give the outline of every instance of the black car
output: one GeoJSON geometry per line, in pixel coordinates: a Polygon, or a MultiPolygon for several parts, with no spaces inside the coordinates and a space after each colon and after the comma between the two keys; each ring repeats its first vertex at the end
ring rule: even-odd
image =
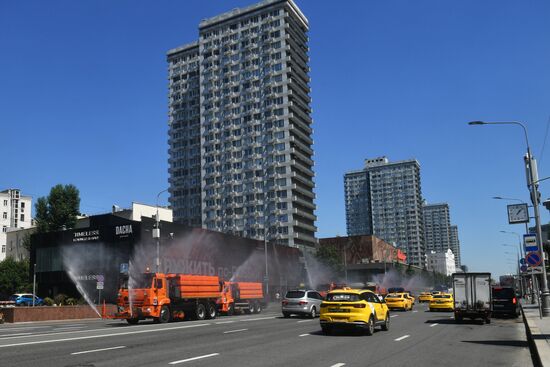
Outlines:
{"type": "Polygon", "coordinates": [[[515,287],[494,287],[492,291],[493,315],[509,315],[517,318],[520,314],[519,301],[516,296],[515,287]]]}

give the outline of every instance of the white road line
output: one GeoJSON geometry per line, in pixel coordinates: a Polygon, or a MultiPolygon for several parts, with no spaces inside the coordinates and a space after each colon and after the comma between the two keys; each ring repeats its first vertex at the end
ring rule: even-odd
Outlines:
{"type": "Polygon", "coordinates": [[[396,341],[400,341],[410,337],[410,335],[404,335],[404,336],[394,339],[396,341]]]}
{"type": "Polygon", "coordinates": [[[390,315],[391,318],[400,316],[398,315],[390,315]]]}
{"type": "Polygon", "coordinates": [[[207,358],[219,355],[219,353],[213,353],[211,354],[200,356],[195,357],[182,360],[170,362],[168,363],[171,365],[187,362],[205,358],[207,358]]]}
{"type": "Polygon", "coordinates": [[[450,316],[449,319],[454,319],[454,316],[450,316]]]}
{"type": "Polygon", "coordinates": [[[16,327],[10,328],[12,327],[2,328],[2,329],[7,331],[18,330],[25,330],[36,329],[43,328],[47,328],[50,326],[38,326],[36,327],[16,327]]]}
{"type": "Polygon", "coordinates": [[[438,323],[433,323],[435,324],[431,324],[430,327],[433,327],[438,325],[438,323]]]}
{"type": "Polygon", "coordinates": [[[302,321],[297,321],[297,323],[311,322],[315,320],[300,320],[302,321]]]}
{"type": "Polygon", "coordinates": [[[75,326],[73,327],[56,328],[52,330],[54,331],[66,331],[78,329],[82,329],[84,327],[80,326],[75,326]]]}
{"type": "Polygon", "coordinates": [[[345,363],[338,363],[331,366],[332,367],[342,367],[346,365],[345,363]]]}
{"type": "Polygon", "coordinates": [[[12,337],[24,335],[30,335],[33,333],[18,333],[14,334],[6,334],[0,335],[0,337],[8,337],[6,338],[12,337]]]}
{"type": "Polygon", "coordinates": [[[235,330],[231,330],[223,332],[225,334],[234,333],[239,332],[246,331],[249,329],[239,329],[235,330]]]}
{"type": "Polygon", "coordinates": [[[111,350],[117,349],[126,348],[126,346],[116,346],[118,347],[114,347],[98,349],[93,350],[83,351],[71,353],[71,355],[75,355],[91,353],[96,352],[111,350]]]}
{"type": "Polygon", "coordinates": [[[416,313],[419,311],[415,310],[411,312],[416,313]]]}
{"type": "Polygon", "coordinates": [[[236,321],[225,321],[221,322],[217,322],[214,324],[226,324],[233,323],[236,321]]]}
{"type": "Polygon", "coordinates": [[[309,333],[305,333],[307,334],[302,334],[298,336],[301,337],[312,335],[309,333]]]}
{"type": "MultiPolygon", "coordinates": [[[[42,344],[58,342],[78,340],[93,339],[125,335],[139,334],[155,332],[168,331],[175,330],[198,327],[212,325],[205,323],[203,324],[198,324],[167,328],[155,329],[140,330],[100,335],[85,336],[79,337],[68,338],[48,340],[28,342],[8,344],[4,345],[0,345],[0,348],[4,348],[8,347],[28,345],[42,344]]],[[[41,334],[39,335],[32,335],[35,336],[49,336],[53,334],[41,334]]],[[[101,329],[99,330],[105,331],[105,329],[101,329]]]]}
{"type": "Polygon", "coordinates": [[[247,319],[242,319],[237,321],[244,321],[242,322],[249,321],[256,321],[260,320],[275,319],[276,317],[277,316],[274,316],[270,317],[257,318],[247,319]]]}

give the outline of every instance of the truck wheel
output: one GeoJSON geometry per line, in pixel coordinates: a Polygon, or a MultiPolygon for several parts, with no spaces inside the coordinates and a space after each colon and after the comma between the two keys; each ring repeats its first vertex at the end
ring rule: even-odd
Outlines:
{"type": "Polygon", "coordinates": [[[324,325],[321,326],[321,327],[323,334],[328,335],[330,335],[332,330],[330,326],[324,325]]]}
{"type": "Polygon", "coordinates": [[[365,334],[369,336],[373,335],[374,331],[374,320],[372,316],[371,316],[367,325],[367,328],[365,330],[365,334]]]}
{"type": "Polygon", "coordinates": [[[381,329],[384,331],[388,331],[390,326],[390,317],[389,312],[388,312],[385,319],[384,323],[382,324],[381,329]]]}
{"type": "Polygon", "coordinates": [[[485,318],[485,322],[486,324],[490,324],[491,323],[491,319],[492,318],[489,317],[485,318]]]}
{"type": "Polygon", "coordinates": [[[456,315],[455,313],[455,322],[458,323],[462,323],[463,319],[464,318],[460,315],[456,315]]]}
{"type": "Polygon", "coordinates": [[[258,302],[257,301],[255,308],[256,306],[256,313],[261,313],[262,309],[262,307],[260,303],[258,302]]]}
{"type": "Polygon", "coordinates": [[[158,320],[159,323],[166,323],[170,321],[171,320],[170,309],[167,307],[169,306],[162,306],[158,320]]]}
{"type": "Polygon", "coordinates": [[[139,320],[138,318],[129,318],[131,319],[126,319],[127,323],[131,325],[135,325],[138,324],[139,320]]]}
{"type": "Polygon", "coordinates": [[[217,311],[216,306],[212,303],[208,303],[207,310],[206,318],[209,319],[215,319],[217,316],[217,311]]]}
{"type": "Polygon", "coordinates": [[[195,319],[200,320],[204,320],[206,317],[206,308],[203,303],[198,303],[195,310],[195,319]]]}
{"type": "Polygon", "coordinates": [[[287,312],[283,312],[284,319],[285,318],[289,318],[291,314],[287,312]]]}
{"type": "Polygon", "coordinates": [[[255,312],[255,308],[254,303],[250,302],[248,304],[248,309],[245,311],[250,314],[254,314],[255,312]]]}

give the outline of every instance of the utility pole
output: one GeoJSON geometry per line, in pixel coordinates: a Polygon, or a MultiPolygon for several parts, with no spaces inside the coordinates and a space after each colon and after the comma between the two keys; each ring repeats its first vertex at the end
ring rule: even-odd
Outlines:
{"type": "Polygon", "coordinates": [[[155,224],[155,228],[153,228],[152,235],[153,239],[156,239],[156,273],[160,273],[160,227],[159,206],[158,202],[161,194],[168,191],[168,189],[165,189],[157,194],[156,201],[156,214],[155,218],[156,222],[155,224]]]}

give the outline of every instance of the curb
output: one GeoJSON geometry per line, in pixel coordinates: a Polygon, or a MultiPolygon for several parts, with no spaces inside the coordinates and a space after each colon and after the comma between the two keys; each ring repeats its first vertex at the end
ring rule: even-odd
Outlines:
{"type": "Polygon", "coordinates": [[[550,346],[545,336],[538,327],[534,321],[532,317],[527,316],[523,308],[523,305],[520,305],[521,309],[529,346],[531,353],[534,367],[543,367],[545,366],[550,367],[550,346]]]}

